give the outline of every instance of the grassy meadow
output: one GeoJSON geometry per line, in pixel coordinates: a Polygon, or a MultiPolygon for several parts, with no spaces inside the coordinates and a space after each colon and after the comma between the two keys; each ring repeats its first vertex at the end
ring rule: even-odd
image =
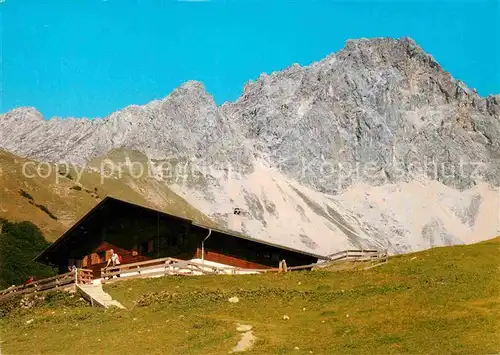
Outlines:
{"type": "Polygon", "coordinates": [[[8,354],[228,354],[242,336],[237,330],[238,324],[251,325],[255,341],[252,348],[244,353],[257,355],[274,354],[498,354],[500,350],[500,280],[499,257],[500,237],[485,242],[472,245],[437,248],[421,252],[393,257],[384,265],[368,270],[307,271],[265,275],[169,277],[116,282],[105,286],[105,290],[125,306],[128,310],[90,308],[73,296],[53,295],[33,309],[15,309],[0,320],[1,354],[8,354]],[[240,301],[233,304],[227,300],[235,295],[240,301]]]}

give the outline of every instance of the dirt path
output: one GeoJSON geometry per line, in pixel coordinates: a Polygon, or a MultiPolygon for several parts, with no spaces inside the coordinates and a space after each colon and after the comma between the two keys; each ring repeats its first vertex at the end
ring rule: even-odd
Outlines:
{"type": "Polygon", "coordinates": [[[253,345],[256,338],[253,334],[252,327],[251,325],[238,325],[238,326],[237,330],[242,333],[241,338],[237,345],[231,350],[231,353],[238,352],[243,352],[248,350],[252,348],[253,345]]]}

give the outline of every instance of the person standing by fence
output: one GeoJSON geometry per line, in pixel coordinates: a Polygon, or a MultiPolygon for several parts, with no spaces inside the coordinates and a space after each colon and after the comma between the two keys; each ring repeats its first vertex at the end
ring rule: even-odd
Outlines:
{"type": "MultiPolygon", "coordinates": [[[[110,253],[111,255],[109,259],[108,260],[106,267],[107,269],[112,263],[112,266],[117,266],[121,264],[121,257],[116,253],[115,253],[114,249],[110,249],[110,253]]],[[[110,270],[112,271],[110,272],[115,272],[119,271],[119,268],[115,268],[110,270]]],[[[115,276],[120,277],[119,273],[115,276]]]]}

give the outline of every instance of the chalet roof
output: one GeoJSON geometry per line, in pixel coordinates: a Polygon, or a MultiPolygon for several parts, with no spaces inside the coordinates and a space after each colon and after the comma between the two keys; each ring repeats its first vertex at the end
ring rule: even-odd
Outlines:
{"type": "Polygon", "coordinates": [[[107,196],[94,207],[48,247],[39,255],[35,259],[35,261],[39,261],[43,260],[45,256],[60,244],[71,237],[74,231],[93,215],[97,213],[107,204],[111,202],[116,202],[126,204],[166,216],[184,221],[196,227],[204,229],[242,239],[294,252],[305,255],[311,256],[320,259],[327,260],[328,257],[304,251],[273,243],[263,240],[254,238],[238,232],[229,230],[222,228],[217,228],[197,222],[191,220],[186,218],[149,207],[126,201],[113,197],[107,196]]]}

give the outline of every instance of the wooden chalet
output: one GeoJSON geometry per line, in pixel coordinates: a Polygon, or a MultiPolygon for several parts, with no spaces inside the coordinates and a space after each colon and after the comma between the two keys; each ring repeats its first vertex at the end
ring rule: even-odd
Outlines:
{"type": "Polygon", "coordinates": [[[109,250],[114,249],[123,259],[122,264],[132,263],[166,257],[173,257],[184,260],[201,259],[225,265],[242,268],[259,269],[278,267],[279,261],[285,259],[288,266],[295,266],[312,264],[324,257],[255,239],[238,233],[226,231],[198,224],[190,220],[163,212],[110,197],[106,197],[36,258],[38,262],[58,267],[61,274],[66,273],[70,265],[93,270],[93,278],[98,278],[109,257],[109,250]]]}

